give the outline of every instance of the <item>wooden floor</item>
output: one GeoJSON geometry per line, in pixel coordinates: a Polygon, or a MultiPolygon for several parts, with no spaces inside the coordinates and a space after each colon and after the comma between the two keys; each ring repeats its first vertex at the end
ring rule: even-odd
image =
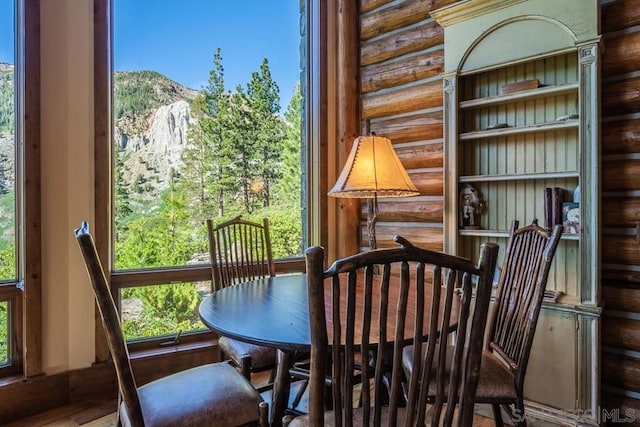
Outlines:
{"type": "MultiPolygon", "coordinates": [[[[93,427],[116,427],[116,407],[117,403],[115,399],[110,401],[90,401],[77,404],[69,405],[11,423],[6,425],[8,427],[38,427],[42,426],[53,427],[74,427],[78,426],[93,427]]],[[[492,427],[495,425],[493,419],[475,415],[473,425],[475,427],[492,427]]],[[[304,397],[298,407],[299,410],[305,411],[308,403],[304,397]]],[[[264,383],[264,379],[259,376],[255,378],[254,385],[259,386],[264,383]]],[[[291,395],[294,396],[297,390],[297,385],[293,385],[291,395]]],[[[270,400],[268,394],[263,393],[263,398],[268,401],[270,400]]]]}

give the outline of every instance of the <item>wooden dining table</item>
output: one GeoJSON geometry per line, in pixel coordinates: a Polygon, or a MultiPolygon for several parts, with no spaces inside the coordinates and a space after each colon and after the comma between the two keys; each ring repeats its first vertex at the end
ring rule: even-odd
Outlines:
{"type": "MultiPolygon", "coordinates": [[[[306,275],[297,274],[262,278],[239,284],[216,291],[204,298],[199,307],[199,314],[203,323],[212,330],[224,336],[246,342],[277,349],[277,364],[271,403],[270,420],[272,426],[279,426],[287,408],[290,388],[290,379],[289,370],[293,365],[295,352],[309,352],[311,344],[306,275]]],[[[411,309],[415,296],[410,291],[406,325],[413,324],[414,313],[411,309]]],[[[394,308],[397,298],[392,285],[389,297],[389,306],[394,308]]],[[[331,291],[325,293],[325,304],[327,311],[331,310],[331,291]]],[[[388,336],[393,336],[391,329],[396,320],[392,317],[389,322],[388,336]]],[[[430,305],[430,287],[427,286],[426,304],[430,305]]],[[[369,340],[373,344],[377,343],[377,335],[372,335],[369,340]]],[[[424,315],[425,330],[428,330],[428,315],[424,315]]],[[[411,333],[407,326],[407,342],[410,343],[411,333]]],[[[361,323],[356,318],[356,332],[361,323]]],[[[372,314],[375,318],[377,309],[374,309],[372,314]]],[[[427,306],[424,312],[429,313],[427,306]]]]}

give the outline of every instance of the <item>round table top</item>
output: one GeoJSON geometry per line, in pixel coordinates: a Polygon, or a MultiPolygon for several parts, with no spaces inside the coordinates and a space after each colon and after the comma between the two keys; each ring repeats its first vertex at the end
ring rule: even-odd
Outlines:
{"type": "Polygon", "coordinates": [[[206,297],[200,304],[199,313],[202,322],[211,329],[227,337],[255,344],[289,350],[309,351],[311,343],[308,310],[307,287],[306,275],[298,274],[263,278],[250,281],[219,290],[206,297]]]}

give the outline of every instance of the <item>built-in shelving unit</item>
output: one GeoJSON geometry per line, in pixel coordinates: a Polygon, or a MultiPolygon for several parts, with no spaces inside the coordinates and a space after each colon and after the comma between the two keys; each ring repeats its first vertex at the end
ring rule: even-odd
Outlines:
{"type": "Polygon", "coordinates": [[[534,421],[551,422],[562,425],[597,424],[599,406],[598,373],[599,319],[600,315],[599,292],[598,130],[599,126],[598,93],[599,64],[598,5],[597,0],[466,0],[436,11],[433,16],[445,29],[445,72],[443,79],[445,135],[445,251],[477,260],[481,243],[492,241],[500,245],[502,258],[512,220],[519,220],[522,226],[536,218],[545,225],[545,188],[561,188],[566,202],[573,202],[574,193],[579,199],[580,229],[567,227],[559,244],[550,272],[547,288],[561,294],[557,302],[545,303],[537,329],[525,387],[528,414],[534,421]],[[485,203],[474,210],[474,219],[469,225],[460,193],[470,185],[485,203]]]}

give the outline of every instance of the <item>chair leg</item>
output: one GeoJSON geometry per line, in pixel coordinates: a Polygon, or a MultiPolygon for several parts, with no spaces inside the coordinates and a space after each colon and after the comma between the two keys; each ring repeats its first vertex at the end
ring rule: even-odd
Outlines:
{"type": "Polygon", "coordinates": [[[248,355],[245,355],[241,357],[240,362],[240,368],[242,375],[250,381],[251,380],[252,358],[252,357],[248,355]]]}
{"type": "Polygon", "coordinates": [[[501,408],[500,404],[493,403],[492,406],[494,416],[494,420],[496,427],[503,427],[504,425],[502,417],[501,408]]]}
{"type": "Polygon", "coordinates": [[[269,427],[269,410],[268,403],[264,401],[263,401],[259,403],[259,426],[262,427],[269,427]]]}
{"type": "Polygon", "coordinates": [[[525,427],[527,426],[525,414],[525,409],[523,400],[520,398],[516,404],[515,407],[515,411],[516,419],[514,419],[514,424],[518,427],[525,427]]]}
{"type": "Polygon", "coordinates": [[[300,402],[308,385],[308,380],[303,380],[303,382],[300,386],[298,390],[294,399],[291,404],[292,409],[296,409],[297,406],[300,402]]]}

